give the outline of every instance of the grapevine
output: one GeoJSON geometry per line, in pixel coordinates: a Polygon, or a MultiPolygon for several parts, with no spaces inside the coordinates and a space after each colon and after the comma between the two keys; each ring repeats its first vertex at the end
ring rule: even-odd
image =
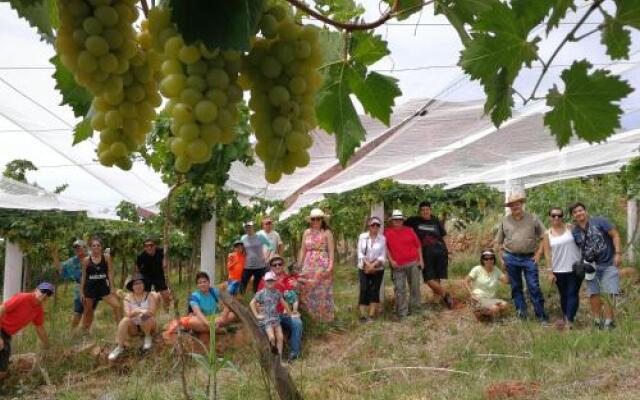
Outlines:
{"type": "Polygon", "coordinates": [[[201,43],[187,45],[171,22],[168,10],[161,8],[153,8],[149,14],[149,31],[154,48],[162,52],[160,91],[168,100],[166,109],[172,118],[169,148],[176,158],[175,163],[176,172],[187,173],[194,164],[203,164],[211,159],[214,147],[218,144],[231,144],[236,137],[234,128],[239,119],[238,104],[242,99],[243,91],[237,84],[241,60],[240,52],[230,50],[210,49],[201,43]]]}
{"type": "Polygon", "coordinates": [[[297,167],[306,167],[310,161],[308,149],[312,144],[312,139],[309,133],[317,124],[315,116],[315,93],[322,83],[321,74],[317,71],[322,60],[317,28],[310,26],[301,26],[295,23],[290,9],[282,5],[274,5],[263,14],[259,25],[262,37],[256,37],[251,50],[243,59],[241,83],[245,89],[250,89],[251,93],[250,107],[253,112],[251,122],[257,141],[255,152],[265,164],[265,176],[268,182],[274,183],[280,180],[282,174],[292,174],[297,167]]]}

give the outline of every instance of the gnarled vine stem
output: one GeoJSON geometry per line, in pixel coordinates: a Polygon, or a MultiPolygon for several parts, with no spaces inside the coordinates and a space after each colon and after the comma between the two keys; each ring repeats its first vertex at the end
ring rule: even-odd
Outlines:
{"type": "Polygon", "coordinates": [[[329,25],[348,31],[357,31],[373,29],[380,26],[393,17],[395,12],[398,10],[399,0],[394,0],[392,6],[375,21],[358,23],[343,22],[337,21],[322,14],[316,11],[311,8],[301,0],[285,0],[305,13],[329,25]]]}

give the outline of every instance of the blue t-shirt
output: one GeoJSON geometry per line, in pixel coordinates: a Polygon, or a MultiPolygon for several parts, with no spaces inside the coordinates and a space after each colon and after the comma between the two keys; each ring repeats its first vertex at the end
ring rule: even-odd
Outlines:
{"type": "Polygon", "coordinates": [[[219,296],[220,296],[218,288],[209,288],[209,293],[203,293],[199,290],[194,291],[190,296],[189,301],[190,308],[191,307],[197,306],[205,316],[216,314],[219,310],[218,303],[219,296]]]}
{"type": "Polygon", "coordinates": [[[585,230],[576,225],[571,232],[577,245],[582,250],[582,255],[587,262],[594,262],[599,265],[612,265],[615,254],[615,249],[612,237],[607,233],[616,227],[603,217],[592,217],[589,220],[585,230]],[[583,245],[586,236],[586,243],[583,245]]]}
{"type": "Polygon", "coordinates": [[[73,288],[74,295],[79,295],[79,284],[81,280],[82,270],[82,264],[80,258],[77,256],[73,256],[61,264],[62,272],[62,278],[73,281],[78,284],[73,288]]]}

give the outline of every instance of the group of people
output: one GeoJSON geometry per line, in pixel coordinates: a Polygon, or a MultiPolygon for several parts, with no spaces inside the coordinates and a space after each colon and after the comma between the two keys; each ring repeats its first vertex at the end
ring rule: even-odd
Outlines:
{"type": "MultiPolygon", "coordinates": [[[[477,316],[497,318],[509,310],[509,304],[495,295],[500,284],[509,284],[516,315],[524,320],[528,318],[523,279],[536,317],[543,324],[549,323],[540,286],[539,261],[544,256],[548,269],[547,275],[559,290],[563,325],[572,329],[578,309],[581,283],[586,280],[594,327],[613,330],[615,300],[619,290],[619,269],[622,258],[619,232],[605,217],[590,217],[584,203],[575,203],[567,209],[574,223],[566,223],[563,209],[555,206],[549,210],[549,230],[538,217],[524,210],[525,195],[513,194],[506,203],[510,213],[499,224],[493,247],[483,250],[480,255],[480,264],[472,268],[463,281],[470,294],[472,307],[477,316]]],[[[282,253],[285,247],[270,218],[262,219],[262,230],[256,232],[252,220],[244,224],[245,234],[233,243],[233,250],[227,258],[228,280],[224,288],[215,288],[205,271],[196,275],[196,290],[189,295],[187,315],[168,327],[167,332],[183,329],[199,337],[203,343],[209,343],[210,327],[221,328],[235,320],[235,315],[220,302],[220,289],[236,297],[245,293],[251,280],[254,295],[249,306],[275,350],[282,356],[284,338],[288,336],[289,362],[300,356],[303,326],[299,308],[315,321],[332,322],[336,316],[333,298],[334,239],[322,209],[313,209],[308,218],[309,226],[303,233],[296,268],[288,273],[282,253]]],[[[411,313],[422,313],[421,279],[447,308],[454,308],[457,302],[447,291],[442,281],[448,279],[448,262],[450,255],[445,239],[447,233],[444,223],[433,215],[430,202],[424,201],[418,205],[418,215],[406,218],[400,210],[393,210],[389,225],[382,234],[382,220],[375,216],[368,219],[367,230],[358,237],[357,262],[359,285],[359,314],[361,322],[367,322],[381,313],[381,288],[386,264],[389,263],[395,298],[394,318],[400,322],[411,313]]],[[[92,324],[94,311],[99,302],[103,301],[111,306],[116,324],[116,346],[108,357],[115,361],[125,349],[131,336],[143,335],[143,351],[153,346],[153,334],[157,332],[157,313],[161,305],[168,311],[171,296],[166,277],[167,260],[153,238],[144,240],[144,250],[137,256],[135,272],[125,285],[128,291],[121,303],[113,284],[114,271],[108,249],[104,251],[100,239],[92,239],[88,253],[84,241],[78,240],[73,243],[74,256],[61,263],[55,249],[52,257],[62,277],[75,282],[71,329],[89,330],[92,324]]],[[[20,293],[0,304],[0,379],[6,374],[12,336],[32,322],[44,346],[48,344],[44,321],[43,303],[56,291],[52,283],[42,282],[32,293],[20,293]]]]}

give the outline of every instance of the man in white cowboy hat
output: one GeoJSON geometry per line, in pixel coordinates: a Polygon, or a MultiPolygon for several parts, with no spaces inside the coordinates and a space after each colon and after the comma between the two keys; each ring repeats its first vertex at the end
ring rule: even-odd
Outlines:
{"type": "Polygon", "coordinates": [[[420,242],[413,229],[404,225],[404,216],[401,210],[394,210],[391,216],[391,226],[384,231],[388,252],[388,258],[391,265],[392,277],[394,285],[396,317],[401,320],[408,315],[409,307],[411,303],[411,312],[420,312],[420,271],[424,266],[420,242]],[[410,289],[409,297],[407,296],[407,282],[410,289]]]}
{"type": "Polygon", "coordinates": [[[528,293],[534,309],[536,317],[543,324],[548,324],[548,318],[544,309],[544,298],[540,288],[538,269],[537,265],[540,253],[539,246],[543,238],[545,228],[538,217],[524,211],[523,206],[526,200],[524,193],[516,192],[509,195],[505,206],[510,208],[511,213],[500,223],[495,241],[498,247],[499,257],[506,272],[509,276],[513,300],[517,315],[523,319],[528,318],[527,307],[523,292],[522,274],[524,274],[528,293]]]}

